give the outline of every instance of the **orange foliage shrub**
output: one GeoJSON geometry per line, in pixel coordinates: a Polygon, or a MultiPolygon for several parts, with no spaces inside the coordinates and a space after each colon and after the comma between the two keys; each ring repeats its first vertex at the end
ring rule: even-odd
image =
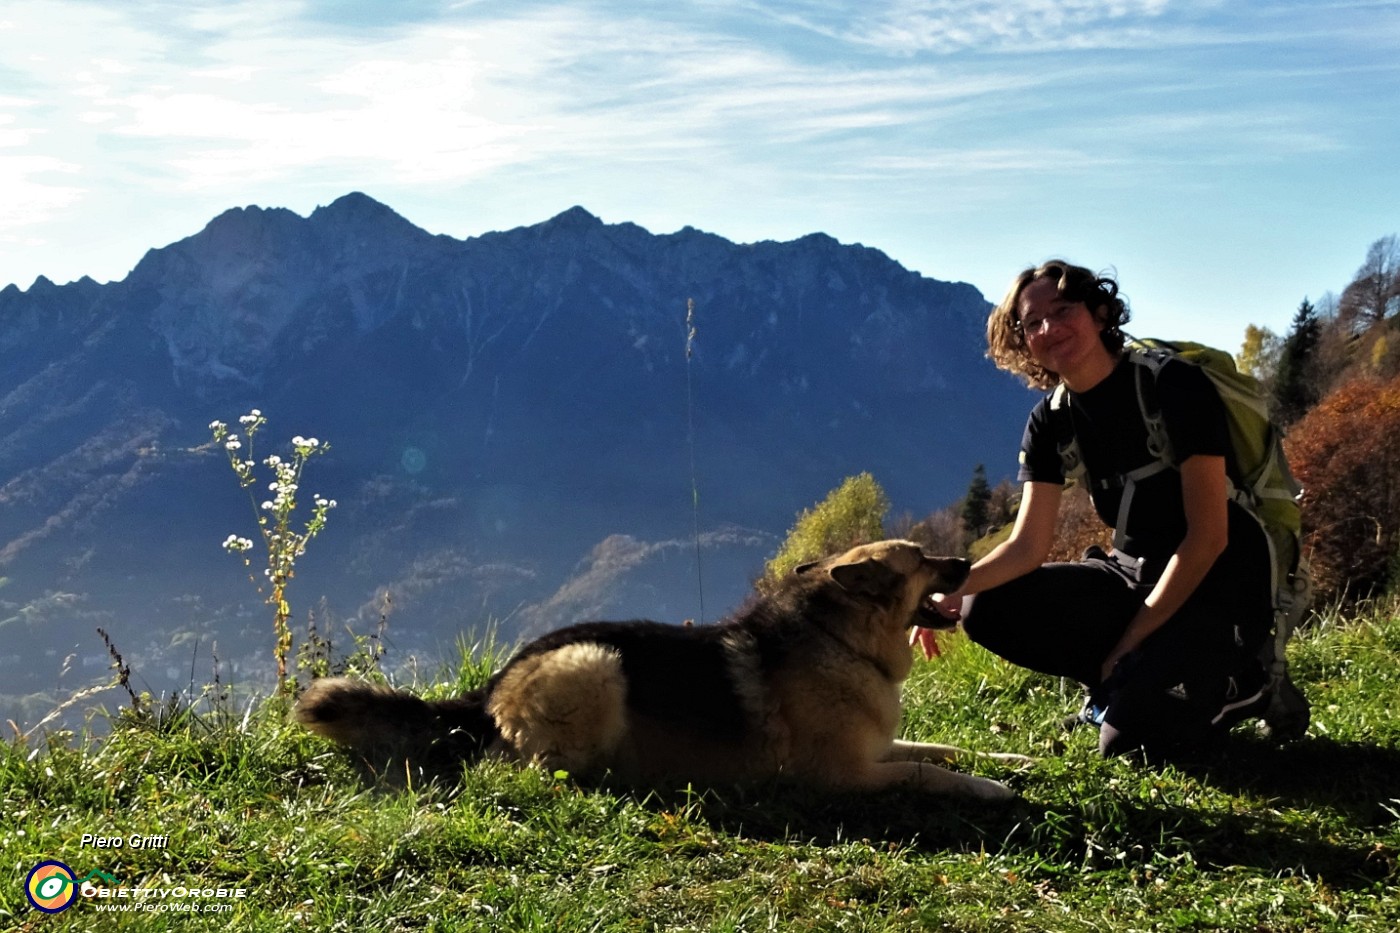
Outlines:
{"type": "Polygon", "coordinates": [[[1061,499],[1057,537],[1047,561],[1078,561],[1089,546],[1097,545],[1106,550],[1111,549],[1112,533],[1104,524],[1095,511],[1086,489],[1077,483],[1067,487],[1061,499]]]}
{"type": "Polygon", "coordinates": [[[1334,390],[1292,427],[1286,443],[1287,457],[1304,489],[1303,508],[1305,547],[1310,555],[1319,597],[1363,596],[1384,585],[1400,544],[1400,375],[1386,380],[1364,379],[1349,382],[1334,390]]]}

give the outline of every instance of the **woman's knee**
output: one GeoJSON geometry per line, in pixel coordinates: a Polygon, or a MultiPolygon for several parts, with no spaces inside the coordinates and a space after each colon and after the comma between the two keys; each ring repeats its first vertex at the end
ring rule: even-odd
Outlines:
{"type": "Polygon", "coordinates": [[[1033,602],[1026,599],[1023,589],[1013,585],[987,590],[965,600],[963,608],[962,627],[971,641],[1013,663],[1035,669],[1052,653],[1050,644],[1053,628],[1035,611],[1033,602]]]}
{"type": "Polygon", "coordinates": [[[1006,623],[1009,617],[1004,610],[1004,602],[996,588],[985,592],[965,597],[961,609],[961,624],[969,639],[982,646],[992,649],[994,644],[1006,636],[1009,627],[1006,623]]]}

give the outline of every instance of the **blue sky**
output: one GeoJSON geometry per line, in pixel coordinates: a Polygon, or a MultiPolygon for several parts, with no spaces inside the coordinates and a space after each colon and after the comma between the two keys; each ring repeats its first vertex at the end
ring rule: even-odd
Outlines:
{"type": "Polygon", "coordinates": [[[225,0],[215,2],[6,0],[0,7],[0,284],[123,278],[147,250],[190,235],[229,206],[285,206],[303,215],[351,190],[366,191],[426,230],[461,237],[538,222],[579,203],[608,222],[634,222],[660,234],[691,225],[743,243],[819,232],[878,248],[923,275],[973,283],[995,301],[1015,271],[1055,255],[1118,272],[1141,334],[1194,338],[1236,348],[1247,322],[1285,331],[1300,299],[1345,287],[1374,239],[1400,230],[1400,2],[1155,0],[878,0],[509,2],[225,0]]]}

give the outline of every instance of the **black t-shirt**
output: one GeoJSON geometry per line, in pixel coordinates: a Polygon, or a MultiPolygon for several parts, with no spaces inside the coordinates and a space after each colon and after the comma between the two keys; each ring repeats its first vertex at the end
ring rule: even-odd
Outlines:
{"type": "MultiPolygon", "coordinates": [[[[1117,524],[1123,490],[1119,477],[1159,460],[1148,449],[1148,433],[1138,400],[1136,365],[1125,356],[1107,378],[1085,393],[1068,392],[1067,406],[1090,482],[1090,491],[1098,516],[1111,528],[1117,524]]],[[[1156,376],[1156,398],[1177,464],[1195,455],[1225,456],[1228,475],[1237,476],[1224,406],[1209,378],[1194,365],[1177,360],[1168,360],[1156,376]]],[[[1163,561],[1175,551],[1187,531],[1180,473],[1170,468],[1137,482],[1127,515],[1122,550],[1134,556],[1163,561]]],[[[1052,412],[1049,394],[1031,411],[1021,444],[1019,480],[1063,484],[1065,480],[1059,448],[1061,433],[1053,419],[1064,416],[1066,411],[1052,412]]],[[[1232,550],[1246,535],[1252,545],[1263,533],[1243,509],[1230,503],[1230,536],[1232,550]]]]}

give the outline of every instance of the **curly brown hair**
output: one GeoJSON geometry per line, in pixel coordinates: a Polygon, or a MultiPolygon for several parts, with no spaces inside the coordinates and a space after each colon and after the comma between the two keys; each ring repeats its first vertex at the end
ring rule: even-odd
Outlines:
{"type": "Polygon", "coordinates": [[[1130,312],[1125,299],[1119,293],[1117,282],[1112,276],[1059,260],[1051,260],[1038,267],[1027,268],[1017,275],[1003,300],[992,310],[987,323],[988,357],[1000,368],[1019,376],[1032,388],[1051,389],[1060,381],[1059,375],[1046,369],[1034,360],[1027,346],[1019,318],[1019,304],[1022,293],[1032,282],[1043,278],[1053,280],[1060,295],[1070,301],[1083,303],[1102,324],[1101,337],[1107,349],[1115,355],[1122,350],[1125,340],[1121,327],[1130,320],[1130,312]]]}

